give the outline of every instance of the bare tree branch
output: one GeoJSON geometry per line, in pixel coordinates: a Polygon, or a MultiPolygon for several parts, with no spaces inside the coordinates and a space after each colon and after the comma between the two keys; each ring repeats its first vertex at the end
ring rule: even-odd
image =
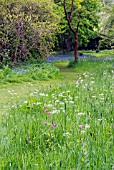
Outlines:
{"type": "Polygon", "coordinates": [[[80,22],[79,20],[77,26],[76,30],[78,31],[78,27],[79,27],[80,22]]]}
{"type": "Polygon", "coordinates": [[[72,20],[73,11],[74,5],[74,0],[72,0],[71,10],[70,15],[70,23],[72,20]]]}
{"type": "Polygon", "coordinates": [[[73,8],[74,4],[74,0],[72,0],[71,10],[70,13],[70,18],[68,15],[66,8],[66,0],[64,0],[64,10],[66,19],[68,22],[69,27],[72,32],[75,33],[76,31],[76,30],[72,28],[71,24],[72,20],[73,8]]]}

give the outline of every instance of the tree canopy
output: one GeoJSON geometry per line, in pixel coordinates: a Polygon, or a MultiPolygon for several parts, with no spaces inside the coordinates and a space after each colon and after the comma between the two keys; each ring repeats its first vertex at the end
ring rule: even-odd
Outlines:
{"type": "Polygon", "coordinates": [[[75,38],[75,59],[79,58],[78,57],[78,33],[84,42],[88,40],[88,37],[95,35],[95,29],[98,28],[98,15],[97,15],[99,8],[100,3],[99,0],[77,0],[79,1],[71,0],[65,0],[63,1],[65,16],[67,21],[70,29],[74,34],[75,38]]]}
{"type": "Polygon", "coordinates": [[[0,0],[0,12],[1,10],[0,19],[0,55],[3,59],[3,61],[12,61],[14,62],[21,59],[24,60],[32,56],[32,57],[38,55],[42,57],[46,58],[55,46],[55,50],[57,50],[59,44],[59,48],[64,51],[66,49],[71,50],[75,49],[75,59],[79,58],[78,57],[78,46],[86,46],[89,40],[89,39],[101,34],[101,33],[105,35],[105,42],[110,40],[112,46],[114,43],[114,14],[114,6],[112,0],[51,0],[31,0],[0,0]]]}
{"type": "Polygon", "coordinates": [[[100,46],[101,50],[103,48],[112,48],[114,45],[114,4],[110,2],[109,4],[107,1],[106,5],[104,2],[104,7],[103,5],[102,10],[100,14],[100,19],[99,28],[99,32],[102,37],[102,40],[100,42],[100,46]]]}

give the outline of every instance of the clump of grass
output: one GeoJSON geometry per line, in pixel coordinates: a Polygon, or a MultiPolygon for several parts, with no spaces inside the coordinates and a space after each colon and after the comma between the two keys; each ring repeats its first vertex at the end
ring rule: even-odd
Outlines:
{"type": "Polygon", "coordinates": [[[73,58],[71,59],[70,59],[67,67],[70,68],[75,68],[77,66],[78,62],[78,60],[74,60],[73,58]]]}
{"type": "Polygon", "coordinates": [[[8,82],[13,83],[25,82],[29,82],[35,80],[45,80],[54,79],[58,77],[59,77],[60,73],[59,75],[59,69],[58,69],[51,63],[45,62],[43,62],[39,64],[30,64],[25,66],[17,67],[17,68],[15,67],[12,69],[7,66],[6,66],[2,69],[0,69],[0,83],[4,83],[8,82]]]}
{"type": "Polygon", "coordinates": [[[86,58],[84,59],[78,59],[78,62],[73,61],[75,60],[70,60],[68,66],[69,67],[74,69],[75,70],[80,70],[85,72],[86,71],[95,73],[93,72],[97,72],[94,70],[98,70],[96,71],[101,72],[105,69],[107,70],[108,69],[112,69],[113,66],[114,68],[114,59],[108,60],[98,60],[93,58],[93,59],[86,58]]]}
{"type": "Polygon", "coordinates": [[[41,90],[35,89],[34,93],[30,94],[27,100],[14,106],[8,114],[4,117],[2,125],[2,133],[0,154],[1,156],[1,169],[39,169],[43,170],[52,169],[107,169],[111,170],[113,166],[113,152],[114,148],[113,143],[113,133],[114,135],[113,118],[114,114],[113,109],[113,90],[114,70],[108,62],[99,64],[99,71],[94,66],[94,71],[86,72],[81,76],[79,76],[77,82],[68,84],[64,83],[58,87],[50,87],[41,90]],[[102,74],[98,74],[101,67],[102,74]]]}

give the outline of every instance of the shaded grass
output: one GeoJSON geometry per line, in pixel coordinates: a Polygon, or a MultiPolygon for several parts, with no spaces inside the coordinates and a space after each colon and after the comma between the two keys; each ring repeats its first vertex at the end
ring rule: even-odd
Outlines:
{"type": "Polygon", "coordinates": [[[42,63],[33,64],[25,65],[27,66],[23,65],[18,66],[20,67],[9,68],[8,66],[4,66],[1,70],[0,68],[0,83],[16,83],[27,82],[31,82],[37,80],[44,80],[55,79],[59,77],[59,70],[51,63],[49,63],[45,61],[45,62],[43,61],[42,63]]]}

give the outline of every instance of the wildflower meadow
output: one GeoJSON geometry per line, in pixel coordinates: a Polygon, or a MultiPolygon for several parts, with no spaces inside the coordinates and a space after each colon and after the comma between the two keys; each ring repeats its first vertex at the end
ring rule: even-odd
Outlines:
{"type": "Polygon", "coordinates": [[[112,62],[100,62],[99,68],[95,67],[92,71],[86,71],[82,74],[77,76],[77,80],[69,83],[63,82],[57,86],[51,85],[41,89],[36,88],[27,98],[27,99],[17,103],[12,108],[3,119],[1,130],[2,130],[1,146],[0,151],[0,162],[1,169],[8,170],[57,170],[113,170],[114,168],[114,110],[113,106],[114,102],[114,71],[112,62]]]}

